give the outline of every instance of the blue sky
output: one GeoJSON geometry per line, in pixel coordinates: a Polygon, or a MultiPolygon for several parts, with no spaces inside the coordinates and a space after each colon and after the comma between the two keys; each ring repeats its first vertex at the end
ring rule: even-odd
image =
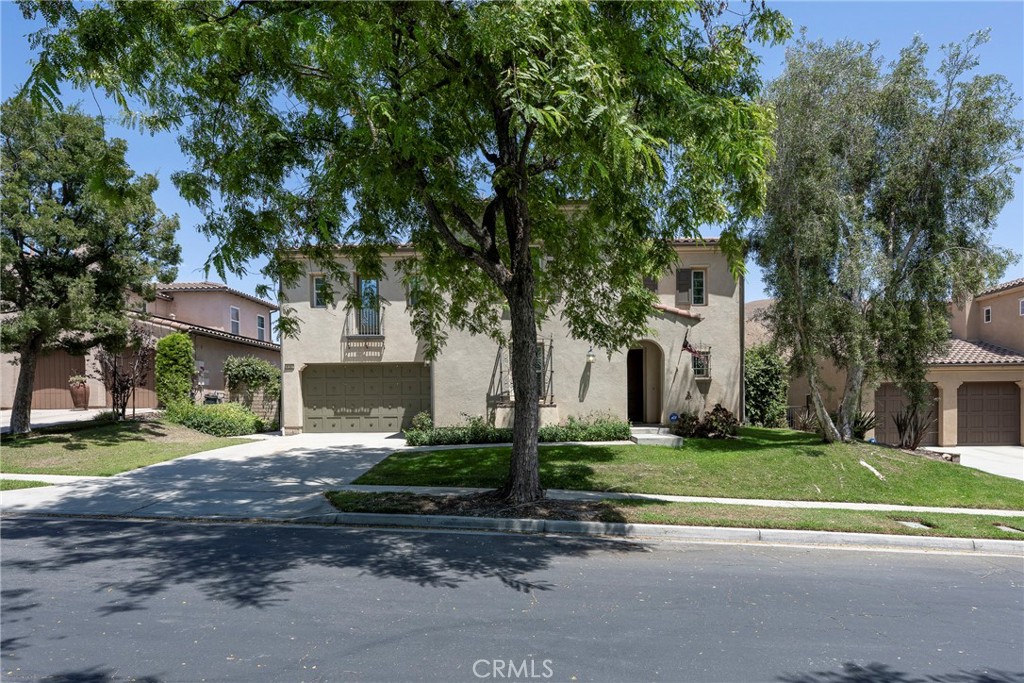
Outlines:
{"type": "MultiPolygon", "coordinates": [[[[941,44],[962,40],[973,31],[991,29],[991,41],[980,50],[981,72],[1002,74],[1010,80],[1017,95],[1024,95],[1024,0],[997,2],[950,2],[932,1],[910,2],[834,2],[818,1],[769,2],[792,20],[795,28],[806,27],[809,38],[833,42],[845,37],[865,43],[878,41],[880,54],[889,62],[918,33],[931,48],[932,68],[941,60],[941,44]]],[[[108,116],[108,135],[128,140],[128,162],[139,173],[155,173],[162,184],[155,197],[164,213],[179,215],[181,226],[178,236],[184,258],[179,270],[179,280],[204,280],[203,265],[214,246],[195,229],[202,219],[199,212],[182,200],[170,180],[170,173],[186,167],[186,161],[177,146],[176,136],[170,133],[153,136],[117,126],[117,108],[97,94],[65,92],[65,102],[79,102],[86,113],[108,116]]],[[[33,55],[25,36],[39,25],[23,19],[15,3],[3,0],[0,4],[0,96],[5,99],[12,95],[27,77],[33,55]]],[[[1024,253],[1024,181],[1018,175],[1014,200],[998,216],[998,226],[992,237],[993,243],[1024,253]]],[[[785,45],[763,50],[762,73],[766,82],[778,76],[783,69],[785,45]]],[[[257,262],[246,276],[228,276],[227,284],[250,293],[260,281],[257,262]]],[[[747,301],[764,297],[759,270],[751,265],[746,288],[747,301]]],[[[1011,267],[1004,279],[1024,277],[1024,261],[1011,267]]],[[[1019,106],[1018,115],[1024,119],[1024,106],[1019,106]]]]}

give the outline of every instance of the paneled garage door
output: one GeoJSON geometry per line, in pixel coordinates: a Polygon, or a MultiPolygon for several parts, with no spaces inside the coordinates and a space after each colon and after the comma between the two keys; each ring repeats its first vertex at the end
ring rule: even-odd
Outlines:
{"type": "Polygon", "coordinates": [[[961,385],[958,390],[958,445],[1020,445],[1020,391],[1014,382],[968,382],[961,385]]]}
{"type": "Polygon", "coordinates": [[[304,370],[302,376],[303,398],[303,429],[307,432],[397,432],[410,426],[412,417],[422,411],[430,412],[430,369],[423,364],[407,363],[386,364],[347,364],[311,365],[304,370]]]}
{"type": "MultiPolygon", "coordinates": [[[[894,416],[905,408],[907,404],[907,398],[903,391],[895,384],[887,383],[879,386],[875,394],[875,413],[877,421],[875,432],[875,438],[879,443],[894,444],[899,442],[894,416]]],[[[927,446],[937,445],[938,441],[937,421],[933,420],[927,431],[920,445],[927,446]]],[[[937,390],[933,389],[933,406],[937,398],[937,390]]],[[[937,418],[937,411],[933,409],[930,417],[937,418]]]]}

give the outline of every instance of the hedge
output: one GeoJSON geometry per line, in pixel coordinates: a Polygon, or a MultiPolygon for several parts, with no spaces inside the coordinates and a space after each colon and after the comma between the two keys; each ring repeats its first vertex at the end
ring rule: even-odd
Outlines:
{"type": "Polygon", "coordinates": [[[266,427],[261,419],[249,409],[238,403],[208,404],[198,405],[185,401],[179,401],[168,406],[164,417],[169,421],[214,436],[238,436],[262,432],[266,427]]]}
{"type": "MultiPolygon", "coordinates": [[[[424,414],[419,414],[413,420],[414,428],[405,431],[407,445],[414,446],[509,443],[513,441],[513,429],[505,427],[496,427],[489,424],[482,418],[466,416],[465,424],[456,426],[434,427],[429,424],[429,416],[424,420],[424,414]]],[[[630,428],[629,422],[607,417],[580,418],[569,417],[565,425],[552,425],[540,427],[538,434],[540,442],[595,441],[629,440],[630,428]]]]}
{"type": "Polygon", "coordinates": [[[189,334],[177,332],[162,338],[156,343],[155,368],[155,390],[159,404],[167,407],[177,402],[187,401],[191,399],[195,369],[194,346],[189,334]]]}

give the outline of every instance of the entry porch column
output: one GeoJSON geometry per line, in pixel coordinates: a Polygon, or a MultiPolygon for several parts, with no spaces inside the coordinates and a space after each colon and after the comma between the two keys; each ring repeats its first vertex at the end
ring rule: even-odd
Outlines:
{"type": "Polygon", "coordinates": [[[938,437],[938,445],[949,447],[958,446],[958,389],[963,382],[958,378],[943,378],[935,380],[938,391],[938,413],[937,417],[938,437]]]}

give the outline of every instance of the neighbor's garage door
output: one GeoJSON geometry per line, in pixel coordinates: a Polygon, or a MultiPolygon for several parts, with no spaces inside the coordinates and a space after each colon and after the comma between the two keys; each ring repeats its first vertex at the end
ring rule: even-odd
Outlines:
{"type": "Polygon", "coordinates": [[[958,390],[958,445],[1020,445],[1020,394],[1017,385],[1012,382],[969,382],[961,385],[958,390]]]}
{"type": "Polygon", "coordinates": [[[405,363],[387,364],[349,364],[311,365],[304,370],[302,376],[303,398],[303,427],[305,432],[395,432],[409,427],[413,416],[422,411],[430,412],[430,369],[423,364],[405,363]]]}
{"type": "MultiPolygon", "coordinates": [[[[889,444],[897,444],[899,440],[894,417],[906,407],[908,402],[906,396],[902,390],[894,384],[888,383],[879,386],[875,394],[875,413],[877,421],[875,432],[875,439],[879,442],[889,444]]],[[[937,411],[933,409],[930,415],[933,420],[927,430],[921,445],[926,446],[938,444],[937,415],[937,411]]],[[[936,406],[937,391],[933,386],[932,393],[932,406],[936,406]]]]}

